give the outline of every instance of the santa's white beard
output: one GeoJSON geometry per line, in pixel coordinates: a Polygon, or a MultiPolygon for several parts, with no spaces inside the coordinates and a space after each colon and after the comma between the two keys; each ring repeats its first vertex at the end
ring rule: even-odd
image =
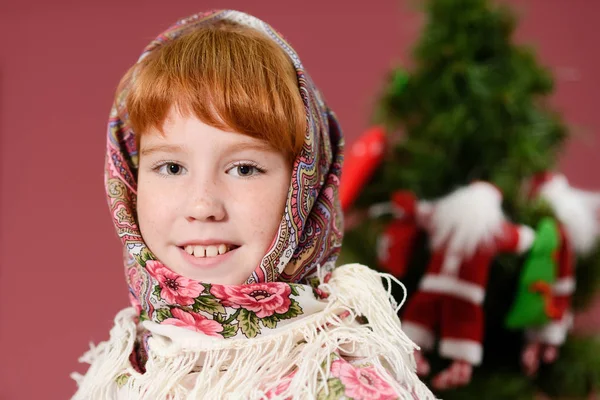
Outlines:
{"type": "Polygon", "coordinates": [[[600,205],[600,195],[593,193],[580,190],[571,187],[563,176],[557,176],[543,186],[540,192],[541,197],[549,203],[556,215],[559,221],[563,224],[567,235],[576,253],[580,255],[586,255],[595,247],[600,229],[598,218],[598,209],[600,205]]]}
{"type": "Polygon", "coordinates": [[[436,249],[446,246],[449,255],[459,256],[460,258],[472,256],[481,245],[486,246],[494,244],[494,238],[502,232],[502,227],[505,220],[501,206],[502,198],[498,190],[488,183],[479,182],[459,189],[434,202],[433,212],[430,219],[429,230],[431,234],[431,246],[436,249]]]}

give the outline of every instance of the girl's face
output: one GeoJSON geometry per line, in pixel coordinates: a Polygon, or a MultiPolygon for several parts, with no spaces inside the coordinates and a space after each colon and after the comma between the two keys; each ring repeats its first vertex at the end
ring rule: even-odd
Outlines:
{"type": "Polygon", "coordinates": [[[141,137],[137,210],[139,225],[144,241],[157,258],[176,273],[196,280],[218,284],[242,284],[260,263],[276,236],[282,217],[291,177],[291,169],[284,155],[257,139],[242,134],[223,131],[205,124],[193,116],[185,118],[172,109],[164,125],[164,136],[157,130],[147,132],[141,137]]]}

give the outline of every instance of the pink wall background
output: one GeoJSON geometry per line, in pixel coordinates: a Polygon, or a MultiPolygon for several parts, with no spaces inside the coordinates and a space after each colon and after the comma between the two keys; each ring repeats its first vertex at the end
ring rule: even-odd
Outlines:
{"type": "MultiPolygon", "coordinates": [[[[165,2],[104,0],[99,2],[22,0],[0,2],[0,131],[1,135],[0,256],[0,399],[65,399],[74,392],[74,384],[67,375],[78,368],[77,359],[88,346],[88,342],[106,339],[116,311],[128,304],[120,259],[120,249],[105,203],[102,179],[106,121],[113,93],[121,75],[154,36],[182,16],[212,8],[235,8],[257,15],[283,32],[295,47],[313,77],[340,118],[350,143],[367,127],[373,99],[378,90],[383,75],[394,62],[402,58],[418,33],[420,19],[399,0],[362,2],[306,0],[302,2],[218,0],[165,2]]],[[[600,13],[600,3],[587,0],[513,0],[523,12],[519,38],[538,45],[540,58],[553,67],[558,77],[555,103],[575,129],[576,135],[563,154],[562,168],[578,186],[600,189],[598,170],[600,114],[597,110],[600,89],[597,17],[600,13]]],[[[599,312],[578,322],[584,328],[600,323],[599,312]]]]}

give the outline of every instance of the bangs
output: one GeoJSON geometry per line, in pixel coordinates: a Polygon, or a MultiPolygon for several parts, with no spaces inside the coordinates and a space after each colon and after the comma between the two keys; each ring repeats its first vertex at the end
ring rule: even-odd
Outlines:
{"type": "Polygon", "coordinates": [[[139,144],[139,137],[154,128],[162,132],[162,128],[171,107],[175,106],[183,116],[194,116],[206,124],[224,130],[238,132],[267,142],[275,149],[285,154],[292,163],[303,146],[306,127],[306,111],[298,87],[296,72],[289,57],[274,41],[257,31],[234,23],[224,22],[219,24],[200,28],[164,44],[133,67],[121,83],[133,77],[131,89],[125,100],[130,122],[139,144]]]}

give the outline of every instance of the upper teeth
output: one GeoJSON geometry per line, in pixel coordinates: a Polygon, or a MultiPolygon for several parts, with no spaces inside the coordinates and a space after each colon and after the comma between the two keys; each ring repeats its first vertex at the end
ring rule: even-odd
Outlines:
{"type": "Polygon", "coordinates": [[[214,257],[226,253],[229,249],[228,245],[223,244],[218,245],[211,245],[207,246],[195,245],[189,245],[185,246],[185,250],[188,254],[193,255],[196,257],[214,257]]]}

